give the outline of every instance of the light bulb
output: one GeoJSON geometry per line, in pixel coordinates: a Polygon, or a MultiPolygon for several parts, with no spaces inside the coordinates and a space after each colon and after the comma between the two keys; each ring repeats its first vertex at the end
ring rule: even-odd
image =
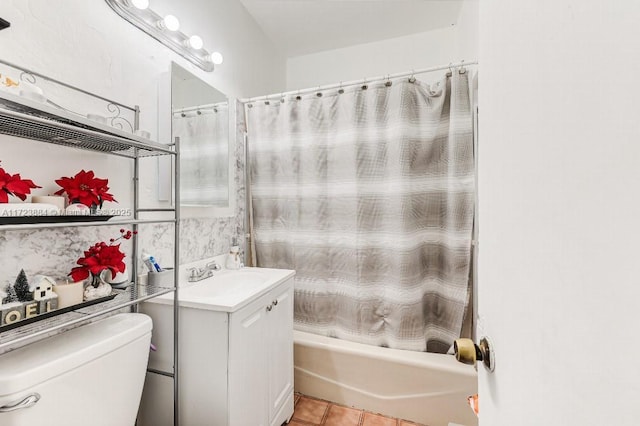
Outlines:
{"type": "Polygon", "coordinates": [[[148,8],[149,6],[149,0],[129,0],[132,5],[138,9],[143,10],[148,8]]]}
{"type": "Polygon", "coordinates": [[[168,30],[171,31],[177,31],[179,28],[179,20],[173,15],[166,15],[162,21],[162,26],[168,30]]]}
{"type": "Polygon", "coordinates": [[[200,50],[203,46],[203,42],[202,38],[197,35],[193,35],[188,39],[187,44],[190,47],[196,50],[200,50]]]}
{"type": "Polygon", "coordinates": [[[209,61],[216,65],[219,65],[223,63],[223,57],[221,53],[217,52],[214,52],[209,55],[209,61]]]}

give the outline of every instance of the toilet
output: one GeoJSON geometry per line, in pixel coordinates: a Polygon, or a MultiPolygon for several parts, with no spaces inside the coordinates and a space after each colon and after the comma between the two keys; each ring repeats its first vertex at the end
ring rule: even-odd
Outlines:
{"type": "Polygon", "coordinates": [[[147,315],[126,312],[54,336],[4,354],[0,356],[0,426],[48,425],[73,426],[77,425],[134,426],[144,382],[151,338],[152,321],[147,315]]]}

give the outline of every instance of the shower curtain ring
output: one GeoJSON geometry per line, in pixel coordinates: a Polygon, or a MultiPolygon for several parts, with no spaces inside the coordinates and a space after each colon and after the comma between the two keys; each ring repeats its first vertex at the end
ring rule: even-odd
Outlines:
{"type": "Polygon", "coordinates": [[[464,60],[465,59],[461,60],[459,70],[459,74],[464,74],[466,73],[466,69],[464,67],[464,60]]]}
{"type": "Polygon", "coordinates": [[[453,73],[452,66],[453,65],[450,61],[448,68],[449,70],[446,75],[447,77],[451,77],[453,73]]]}
{"type": "Polygon", "coordinates": [[[280,101],[281,103],[285,103],[285,100],[284,93],[281,93],[281,97],[280,101]]]}
{"type": "Polygon", "coordinates": [[[390,74],[387,75],[387,80],[385,84],[386,87],[388,87],[392,86],[392,83],[390,79],[390,74]]]}
{"type": "Polygon", "coordinates": [[[268,100],[268,96],[265,96],[265,99],[264,104],[266,105],[270,105],[270,101],[268,100]]]}
{"type": "Polygon", "coordinates": [[[318,86],[318,92],[316,94],[317,97],[322,97],[323,95],[321,91],[319,90],[321,90],[321,86],[318,86]]]}
{"type": "Polygon", "coordinates": [[[299,101],[300,100],[301,100],[300,90],[299,92],[298,90],[297,95],[295,99],[299,101]]]}
{"type": "Polygon", "coordinates": [[[367,90],[368,88],[367,81],[365,77],[363,80],[363,84],[364,83],[361,87],[362,90],[367,90]]]}
{"type": "Polygon", "coordinates": [[[340,81],[339,85],[338,94],[342,94],[344,93],[344,89],[342,87],[342,81],[340,81]]]}
{"type": "Polygon", "coordinates": [[[416,82],[415,73],[414,69],[413,68],[410,76],[408,80],[409,83],[413,83],[412,84],[416,82]]]}

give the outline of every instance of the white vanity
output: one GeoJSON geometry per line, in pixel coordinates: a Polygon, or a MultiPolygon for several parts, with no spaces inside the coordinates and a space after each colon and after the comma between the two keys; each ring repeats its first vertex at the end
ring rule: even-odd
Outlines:
{"type": "MultiPolygon", "coordinates": [[[[213,277],[197,282],[187,282],[188,267],[202,267],[206,261],[181,266],[181,279],[179,291],[180,318],[179,343],[179,381],[180,425],[249,426],[265,426],[280,425],[291,417],[294,409],[293,390],[293,271],[261,268],[249,268],[215,271],[213,277]]],[[[173,425],[173,380],[162,373],[172,373],[173,324],[167,311],[173,309],[173,297],[159,297],[141,305],[141,311],[151,316],[154,324],[152,341],[158,350],[151,353],[138,425],[173,425]]]]}

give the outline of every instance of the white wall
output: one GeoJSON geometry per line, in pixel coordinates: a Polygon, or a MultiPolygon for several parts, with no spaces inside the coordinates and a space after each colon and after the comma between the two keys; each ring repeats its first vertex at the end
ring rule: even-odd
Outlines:
{"type": "Polygon", "coordinates": [[[636,329],[640,291],[638,268],[640,228],[640,128],[637,77],[640,71],[639,3],[592,0],[542,0],[538,1],[488,0],[480,3],[480,93],[479,204],[480,214],[479,307],[483,332],[494,339],[497,363],[493,376],[480,369],[480,421],[482,426],[573,425],[637,425],[640,375],[636,329]]]}
{"type": "Polygon", "coordinates": [[[411,35],[290,58],[287,62],[287,90],[303,89],[328,84],[408,71],[412,69],[428,68],[462,60],[477,60],[477,22],[478,0],[466,0],[463,4],[456,25],[444,28],[411,35]]]}
{"type": "MultiPolygon", "coordinates": [[[[285,61],[239,2],[223,0],[173,2],[173,12],[181,19],[182,27],[187,32],[197,32],[204,38],[206,48],[223,52],[226,61],[212,73],[202,71],[118,16],[103,0],[86,1],[78,0],[53,1],[43,0],[3,0],[0,4],[0,16],[11,23],[11,27],[0,32],[0,50],[3,59],[109,98],[131,105],[138,104],[141,108],[141,128],[149,130],[154,138],[157,134],[158,87],[161,74],[167,72],[174,61],[230,96],[241,97],[282,90],[285,84],[285,61]]],[[[133,161],[56,147],[36,142],[0,135],[0,165],[9,171],[33,179],[45,188],[33,192],[42,195],[59,189],[53,179],[74,174],[82,168],[94,170],[98,176],[108,178],[113,193],[120,202],[114,207],[132,207],[130,184],[133,161]]],[[[182,257],[187,261],[223,253],[228,245],[229,233],[237,233],[236,219],[201,220],[195,225],[185,220],[186,230],[199,237],[197,241],[189,240],[182,246],[192,248],[182,257]],[[218,233],[221,228],[226,229],[221,237],[218,233]]],[[[27,247],[42,252],[43,236],[25,241],[26,235],[21,235],[19,243],[9,231],[4,238],[0,238],[0,255],[27,247]]],[[[142,196],[151,201],[157,194],[155,160],[151,160],[151,165],[143,169],[142,196]]],[[[73,263],[86,241],[74,241],[73,263]]],[[[48,272],[35,265],[24,265],[28,272],[48,272]]],[[[5,278],[10,279],[14,269],[22,265],[12,265],[5,278]]],[[[151,2],[162,8],[159,0],[151,2]]],[[[0,74],[4,71],[0,63],[0,74]]]]}
{"type": "Polygon", "coordinates": [[[224,57],[224,62],[212,73],[203,72],[196,68],[195,74],[226,94],[239,98],[254,96],[262,93],[266,90],[275,91],[281,90],[285,82],[286,67],[284,58],[266,36],[239,0],[151,0],[152,8],[162,15],[172,13],[179,17],[182,31],[189,34],[200,34],[208,51],[220,51],[224,57]]]}

